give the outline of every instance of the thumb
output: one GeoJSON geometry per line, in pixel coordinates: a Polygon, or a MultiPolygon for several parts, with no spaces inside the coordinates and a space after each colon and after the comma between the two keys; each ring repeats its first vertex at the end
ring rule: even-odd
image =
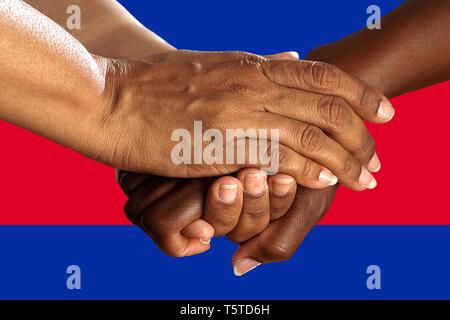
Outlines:
{"type": "Polygon", "coordinates": [[[247,273],[262,264],[273,262],[279,262],[289,259],[303,240],[311,228],[302,228],[294,226],[295,220],[291,219],[293,215],[289,213],[282,218],[272,222],[269,225],[262,233],[246,242],[241,244],[234,254],[232,260],[235,275],[240,276],[247,273]]]}
{"type": "Polygon", "coordinates": [[[265,263],[283,261],[289,259],[296,251],[314,225],[319,221],[328,208],[336,190],[336,187],[319,190],[315,190],[300,188],[297,190],[296,199],[288,212],[281,218],[270,223],[268,227],[262,233],[246,242],[241,244],[234,254],[232,260],[235,275],[240,276],[252,270],[258,266],[265,263]]]}
{"type": "Polygon", "coordinates": [[[289,60],[299,60],[299,53],[295,51],[291,51],[287,52],[284,52],[270,55],[266,55],[265,57],[272,60],[284,60],[282,59],[289,60]]]}

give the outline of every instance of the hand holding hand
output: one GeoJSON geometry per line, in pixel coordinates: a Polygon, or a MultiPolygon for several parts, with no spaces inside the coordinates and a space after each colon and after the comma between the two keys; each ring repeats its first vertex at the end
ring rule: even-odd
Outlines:
{"type": "Polygon", "coordinates": [[[383,122],[391,119],[380,117],[380,110],[390,107],[386,98],[331,65],[306,61],[268,60],[263,57],[244,53],[229,52],[221,53],[172,51],[168,53],[152,55],[143,60],[131,60],[112,63],[109,74],[110,101],[94,133],[98,145],[102,145],[102,152],[98,154],[98,148],[86,151],[94,158],[120,168],[172,177],[197,177],[227,174],[255,164],[244,163],[228,164],[176,164],[171,161],[172,144],[170,138],[174,130],[181,128],[192,128],[194,121],[202,121],[205,129],[214,128],[224,133],[228,129],[280,129],[279,172],[291,175],[299,184],[312,188],[322,188],[335,184],[337,180],[355,190],[362,190],[375,187],[376,181],[367,169],[374,172],[380,167],[375,152],[373,139],[364,126],[360,116],[375,122],[383,122]]]}
{"type": "Polygon", "coordinates": [[[246,183],[246,176],[254,174],[256,169],[244,169],[238,173],[239,179],[232,177],[223,177],[211,184],[212,180],[208,178],[188,180],[155,177],[142,174],[119,172],[120,185],[129,198],[125,207],[125,211],[130,220],[150,235],[160,249],[171,256],[182,257],[202,253],[210,248],[209,240],[215,235],[226,235],[233,241],[241,244],[235,253],[232,261],[236,275],[243,274],[261,263],[284,261],[292,256],[307,234],[326,212],[334,195],[335,187],[319,190],[311,190],[304,188],[296,188],[296,184],[285,184],[287,177],[283,175],[270,176],[268,184],[264,179],[260,185],[254,182],[246,183]],[[230,186],[234,184],[238,185],[233,196],[221,194],[220,185],[230,186]],[[280,187],[277,179],[283,179],[280,187]],[[260,194],[253,194],[259,188],[260,194]]]}

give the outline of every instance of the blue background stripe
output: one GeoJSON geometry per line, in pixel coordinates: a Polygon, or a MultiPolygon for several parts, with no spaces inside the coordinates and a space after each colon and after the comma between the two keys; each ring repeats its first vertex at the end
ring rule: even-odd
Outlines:
{"type": "Polygon", "coordinates": [[[314,229],[295,256],[287,262],[262,266],[244,277],[235,277],[232,273],[230,258],[235,247],[225,238],[215,239],[211,252],[195,257],[176,259],[163,255],[139,229],[129,226],[57,226],[45,227],[23,226],[0,226],[0,242],[2,246],[0,264],[0,298],[41,299],[45,298],[64,299],[295,299],[339,299],[350,298],[361,299],[450,298],[450,262],[448,246],[450,242],[450,227],[438,226],[417,227],[407,226],[320,226],[314,229]],[[72,264],[80,265],[82,274],[82,287],[80,291],[66,289],[66,267],[72,264]],[[366,286],[366,267],[372,264],[381,266],[381,290],[368,290],[366,286]]]}

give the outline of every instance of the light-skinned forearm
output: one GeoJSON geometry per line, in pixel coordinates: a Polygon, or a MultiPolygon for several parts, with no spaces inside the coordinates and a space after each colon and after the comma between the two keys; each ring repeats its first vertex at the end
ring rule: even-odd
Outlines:
{"type": "Polygon", "coordinates": [[[117,1],[111,0],[60,0],[56,1],[52,0],[25,0],[31,5],[63,27],[82,43],[91,53],[102,56],[113,58],[135,58],[145,56],[152,53],[156,53],[171,50],[176,49],[153,32],[145,27],[137,20],[122,6],[117,1]],[[81,13],[81,28],[70,30],[66,27],[68,15],[66,11],[70,5],[76,5],[80,7],[81,13]]]}
{"type": "Polygon", "coordinates": [[[66,145],[72,145],[76,150],[78,142],[85,141],[86,126],[89,126],[89,115],[92,108],[101,107],[105,85],[105,70],[80,43],[52,21],[24,2],[11,0],[6,1],[0,0],[0,68],[0,118],[17,125],[24,127],[41,135],[66,145]]]}

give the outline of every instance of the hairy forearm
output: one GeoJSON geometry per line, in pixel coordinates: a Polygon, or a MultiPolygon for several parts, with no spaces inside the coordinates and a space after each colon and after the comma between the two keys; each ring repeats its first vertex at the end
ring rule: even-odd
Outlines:
{"type": "Polygon", "coordinates": [[[26,2],[33,6],[64,28],[82,43],[91,53],[112,58],[124,58],[139,57],[154,53],[166,51],[176,49],[166,42],[157,35],[137,21],[131,14],[116,1],[112,0],[60,0],[56,1],[52,0],[26,0],[26,2]],[[81,13],[81,28],[71,30],[67,29],[66,22],[68,15],[66,11],[70,5],[75,5],[79,6],[81,13]]]}
{"type": "Polygon", "coordinates": [[[325,61],[336,65],[378,89],[388,96],[393,96],[450,79],[450,2],[446,0],[411,0],[382,18],[382,30],[362,30],[336,42],[313,50],[308,59],[325,61]]]}
{"type": "Polygon", "coordinates": [[[64,144],[74,145],[82,139],[80,128],[85,125],[89,114],[88,110],[96,107],[103,96],[105,81],[104,69],[82,45],[56,24],[22,1],[6,0],[0,0],[0,71],[0,118],[33,131],[37,133],[64,144]]]}

